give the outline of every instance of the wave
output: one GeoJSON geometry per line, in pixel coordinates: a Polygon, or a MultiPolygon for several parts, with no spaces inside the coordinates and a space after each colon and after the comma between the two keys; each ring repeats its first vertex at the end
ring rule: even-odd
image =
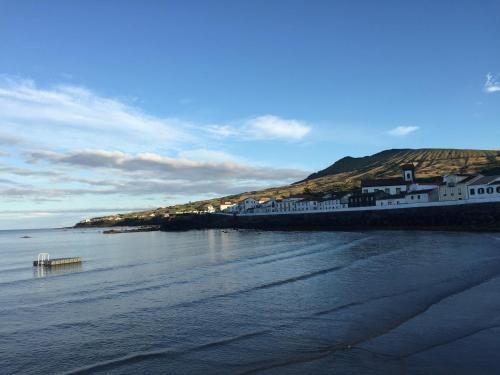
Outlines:
{"type": "Polygon", "coordinates": [[[62,373],[61,375],[87,374],[97,371],[109,370],[117,367],[150,359],[165,357],[175,357],[195,351],[216,347],[256,337],[270,332],[270,330],[262,330],[231,337],[230,337],[181,350],[177,350],[170,348],[164,348],[156,350],[137,352],[128,354],[122,357],[96,363],[86,366],[81,367],[62,373]]]}

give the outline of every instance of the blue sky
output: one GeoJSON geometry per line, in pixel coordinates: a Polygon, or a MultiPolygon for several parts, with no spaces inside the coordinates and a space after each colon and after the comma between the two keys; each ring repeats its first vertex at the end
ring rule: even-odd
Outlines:
{"type": "Polygon", "coordinates": [[[498,149],[500,145],[500,1],[195,1],[27,1],[0,1],[0,229],[70,225],[81,218],[109,212],[160,206],[293,182],[347,155],[362,156],[390,148],[440,147],[498,149]]]}

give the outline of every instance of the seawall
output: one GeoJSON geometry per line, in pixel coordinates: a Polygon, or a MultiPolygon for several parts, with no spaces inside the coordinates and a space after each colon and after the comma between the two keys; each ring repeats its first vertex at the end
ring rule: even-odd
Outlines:
{"type": "Polygon", "coordinates": [[[260,229],[265,230],[338,230],[361,229],[414,229],[447,230],[490,231],[500,231],[500,202],[494,203],[481,203],[464,205],[450,206],[419,207],[387,210],[375,210],[307,213],[280,215],[260,215],[256,216],[208,214],[200,215],[180,215],[166,219],[161,226],[161,230],[169,231],[178,230],[222,228],[260,229]]]}

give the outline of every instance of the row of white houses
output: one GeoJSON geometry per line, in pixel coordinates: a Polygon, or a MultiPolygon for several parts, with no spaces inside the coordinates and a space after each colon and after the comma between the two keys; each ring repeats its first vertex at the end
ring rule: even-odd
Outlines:
{"type": "Polygon", "coordinates": [[[415,167],[411,164],[402,166],[402,177],[398,178],[363,181],[360,189],[344,192],[333,192],[322,196],[302,195],[293,196],[286,198],[262,198],[258,200],[251,198],[244,199],[237,203],[226,202],[220,206],[220,212],[243,215],[248,214],[273,214],[308,212],[328,212],[338,210],[347,210],[351,208],[369,207],[376,208],[387,208],[396,206],[413,205],[417,204],[446,202],[446,204],[474,202],[489,201],[500,201],[500,175],[493,176],[457,174],[451,174],[441,178],[419,179],[415,178],[415,167]]]}

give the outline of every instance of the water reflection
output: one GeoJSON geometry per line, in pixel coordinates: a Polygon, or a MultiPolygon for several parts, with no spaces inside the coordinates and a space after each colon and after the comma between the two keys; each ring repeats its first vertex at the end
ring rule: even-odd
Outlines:
{"type": "Polygon", "coordinates": [[[33,275],[38,278],[56,275],[60,275],[70,273],[78,272],[82,272],[83,268],[81,263],[71,264],[61,265],[49,267],[33,267],[33,275]]]}

